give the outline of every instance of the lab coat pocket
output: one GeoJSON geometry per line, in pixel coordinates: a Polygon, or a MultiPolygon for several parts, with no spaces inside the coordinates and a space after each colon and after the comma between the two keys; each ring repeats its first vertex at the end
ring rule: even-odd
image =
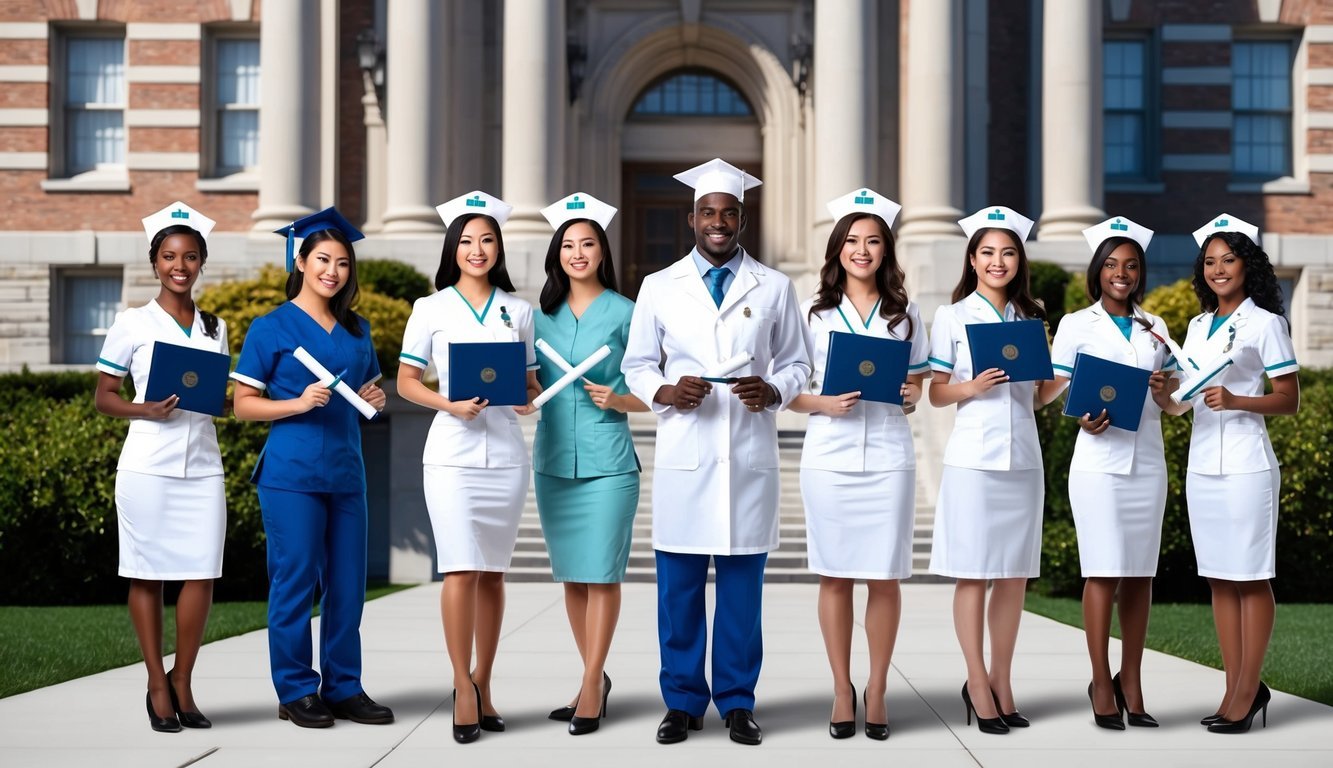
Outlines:
{"type": "Polygon", "coordinates": [[[880,468],[888,470],[896,470],[913,469],[915,465],[915,452],[910,428],[903,417],[889,417],[884,420],[881,429],[884,465],[880,468]]]}
{"type": "Polygon", "coordinates": [[[1261,471],[1272,468],[1273,463],[1269,458],[1265,429],[1247,419],[1237,419],[1232,421],[1224,422],[1222,430],[1222,463],[1221,470],[1223,474],[1235,474],[1261,471]]]}
{"type": "MultiPolygon", "coordinates": [[[[751,469],[762,470],[776,469],[779,465],[779,450],[776,438],[776,430],[771,427],[765,429],[755,428],[750,431],[749,465],[751,469]]],[[[776,419],[768,413],[754,414],[755,419],[763,418],[776,419]]]]}
{"type": "Polygon", "coordinates": [[[699,429],[697,417],[694,413],[682,413],[676,412],[660,421],[657,436],[655,466],[662,469],[691,470],[697,469],[699,465],[699,429]]]}
{"type": "Polygon", "coordinates": [[[736,352],[745,351],[760,359],[770,358],[772,353],[769,339],[778,314],[778,309],[764,307],[743,308],[736,334],[736,343],[733,348],[736,352]],[[748,310],[748,315],[744,313],[748,310]]]}

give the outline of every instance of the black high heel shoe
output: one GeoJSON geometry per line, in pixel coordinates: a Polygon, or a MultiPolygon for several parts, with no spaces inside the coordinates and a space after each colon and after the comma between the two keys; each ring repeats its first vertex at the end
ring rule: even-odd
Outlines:
{"type": "Polygon", "coordinates": [[[587,718],[576,715],[571,715],[568,731],[571,735],[581,735],[593,732],[599,729],[601,719],[606,717],[608,710],[607,706],[611,684],[610,677],[603,673],[603,696],[598,717],[587,718]]]}
{"type": "Polygon", "coordinates": [[[146,692],[146,699],[147,713],[152,730],[159,732],[169,733],[173,733],[181,731],[181,725],[175,716],[164,718],[157,716],[154,710],[151,697],[151,692],[146,692]]]}
{"type": "Polygon", "coordinates": [[[196,711],[191,712],[183,711],[174,688],[173,676],[174,670],[167,672],[168,690],[172,706],[182,727],[204,729],[211,728],[211,721],[200,712],[196,711]]]}
{"type": "MultiPolygon", "coordinates": [[[[457,691],[454,688],[453,696],[455,704],[455,711],[452,722],[453,739],[460,744],[472,743],[479,739],[481,731],[480,721],[462,725],[457,724],[456,715],[457,691]]],[[[473,683],[473,687],[476,698],[478,713],[480,718],[481,699],[478,687],[473,683]]]]}
{"type": "MultiPolygon", "coordinates": [[[[560,707],[549,712],[548,719],[559,721],[569,722],[573,717],[577,707],[577,698],[574,704],[560,707]]],[[[611,683],[609,676],[603,671],[603,681],[605,686],[609,690],[611,683]]]]}
{"type": "MultiPolygon", "coordinates": [[[[976,714],[979,731],[983,733],[994,734],[1007,734],[1010,730],[1001,717],[989,718],[982,718],[976,714]]],[[[972,716],[977,713],[971,700],[966,681],[962,687],[961,695],[964,702],[967,715],[967,725],[971,724],[972,716]]]]}
{"type": "Polygon", "coordinates": [[[830,719],[829,726],[829,735],[835,739],[844,739],[849,738],[855,734],[856,726],[856,713],[855,688],[853,684],[852,689],[853,720],[849,721],[841,721],[835,722],[830,719]]]}
{"type": "Polygon", "coordinates": [[[890,735],[889,726],[887,722],[881,723],[873,723],[868,720],[868,689],[863,695],[863,702],[865,706],[867,717],[865,724],[865,735],[869,738],[876,740],[887,740],[890,735]]]}
{"type": "Polygon", "coordinates": [[[1212,724],[1224,721],[1224,719],[1221,713],[1214,713],[1203,718],[1199,721],[1202,726],[1211,726],[1212,724]]]}
{"type": "Polygon", "coordinates": [[[1271,698],[1271,693],[1267,686],[1261,681],[1255,697],[1246,715],[1239,720],[1234,721],[1220,720],[1209,725],[1207,731],[1215,733],[1244,733],[1250,730],[1254,716],[1262,710],[1262,723],[1266,728],[1266,711],[1271,698]]]}
{"type": "Polygon", "coordinates": [[[1121,717],[1121,710],[1118,702],[1115,715],[1103,715],[1098,713],[1095,708],[1095,703],[1093,694],[1094,690],[1094,683],[1090,682],[1088,688],[1088,697],[1092,706],[1095,724],[1102,728],[1114,730],[1125,730],[1125,725],[1121,717]]]}
{"type": "Polygon", "coordinates": [[[1006,726],[1013,728],[1024,728],[1030,726],[1030,721],[1017,710],[1011,713],[1003,713],[1000,702],[996,693],[992,690],[991,692],[997,713],[1006,726]]]}
{"type": "Polygon", "coordinates": [[[1123,711],[1128,725],[1135,727],[1159,727],[1159,723],[1149,714],[1145,712],[1137,713],[1133,712],[1129,709],[1120,679],[1120,675],[1118,672],[1112,679],[1114,695],[1119,709],[1123,711]]]}

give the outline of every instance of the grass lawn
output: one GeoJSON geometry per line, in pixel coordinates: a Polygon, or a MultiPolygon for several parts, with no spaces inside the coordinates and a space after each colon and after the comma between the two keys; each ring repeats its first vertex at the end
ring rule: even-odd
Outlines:
{"type": "MultiPolygon", "coordinates": [[[[1333,604],[1286,604],[1278,603],[1275,626],[1263,673],[1263,679],[1273,688],[1333,706],[1333,604]]],[[[1221,663],[1210,606],[1205,604],[1153,604],[1146,646],[1153,649],[1220,669],[1221,663]]],[[[1077,600],[1028,594],[1026,605],[1027,610],[1073,626],[1082,627],[1081,603],[1077,600]]],[[[1120,637],[1118,621],[1113,620],[1112,635],[1120,637]]]]}
{"type": "MultiPolygon", "coordinates": [[[[125,604],[112,605],[43,607],[0,606],[0,698],[137,662],[142,659],[125,604]]],[[[266,627],[267,602],[219,602],[212,607],[205,635],[205,643],[257,630],[266,627]]],[[[164,615],[164,654],[174,653],[175,606],[167,606],[164,615]]],[[[367,589],[367,600],[405,589],[408,585],[380,585],[367,589]]]]}

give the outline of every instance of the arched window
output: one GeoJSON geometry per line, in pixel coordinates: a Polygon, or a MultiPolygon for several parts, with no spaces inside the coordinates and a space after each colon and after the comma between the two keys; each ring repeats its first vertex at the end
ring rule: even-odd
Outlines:
{"type": "Polygon", "coordinates": [[[640,95],[631,111],[631,116],[639,117],[698,116],[748,117],[754,114],[750,105],[735,87],[712,74],[698,71],[684,71],[670,74],[656,82],[640,95]]]}

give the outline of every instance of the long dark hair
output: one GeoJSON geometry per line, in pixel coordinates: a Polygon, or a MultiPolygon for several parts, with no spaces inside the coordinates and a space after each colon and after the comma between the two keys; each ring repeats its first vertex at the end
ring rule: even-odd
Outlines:
{"type": "Polygon", "coordinates": [[[572,219],[560,225],[555,232],[549,244],[545,259],[546,281],[542,289],[539,300],[542,311],[549,315],[553,314],[566,299],[570,290],[570,281],[562,266],[560,257],[563,240],[568,228],[577,223],[586,223],[592,228],[599,242],[602,256],[596,274],[600,284],[605,288],[614,291],[618,290],[612,257],[607,236],[600,224],[590,219],[572,219]]]}
{"type": "Polygon", "coordinates": [[[1192,286],[1205,312],[1215,312],[1218,307],[1217,296],[1209,286],[1204,276],[1204,261],[1208,246],[1213,238],[1221,238],[1226,242],[1232,253],[1243,261],[1245,269],[1243,287],[1246,294],[1257,305],[1274,314],[1285,317],[1285,311],[1282,292],[1271,263],[1266,253],[1242,233],[1228,231],[1211,234],[1202,244],[1195,262],[1192,286]]]}
{"type": "Polygon", "coordinates": [[[880,298],[879,314],[886,318],[890,329],[906,317],[908,323],[906,339],[910,339],[914,332],[913,322],[907,314],[908,295],[904,286],[905,274],[896,257],[895,245],[890,228],[880,216],[871,213],[860,212],[845,215],[835,225],[829,237],[815,300],[809,314],[839,306],[843,298],[847,272],[841,263],[841,252],[853,224],[864,219],[870,219],[878,226],[884,245],[884,255],[874,275],[875,286],[880,298]]]}
{"type": "MultiPolygon", "coordinates": [[[[151,240],[148,252],[150,264],[156,267],[156,262],[161,245],[168,237],[178,234],[190,235],[196,240],[201,266],[206,263],[208,256],[206,239],[198,231],[187,225],[178,224],[165,227],[157,232],[151,240]]],[[[219,327],[219,320],[216,315],[199,309],[205,333],[210,338],[218,339],[219,327]]]]}
{"type": "MultiPolygon", "coordinates": [[[[330,240],[338,242],[345,248],[349,258],[349,274],[347,282],[329,301],[329,307],[337,322],[354,336],[359,337],[363,334],[358,317],[353,309],[359,297],[359,289],[356,268],[356,257],[351,243],[343,232],[337,229],[327,229],[312,233],[304,238],[298,252],[301,259],[305,259],[318,243],[330,240]]],[[[286,295],[289,300],[293,299],[300,293],[304,280],[303,272],[294,269],[289,275],[286,286],[286,295]]]]}
{"type": "Polygon", "coordinates": [[[494,218],[486,214],[472,213],[458,216],[450,223],[445,238],[440,262],[434,283],[437,290],[442,290],[457,283],[461,277],[461,270],[457,261],[457,252],[462,235],[467,223],[476,218],[482,218],[487,221],[496,239],[497,249],[497,261],[488,272],[488,280],[491,285],[512,293],[515,288],[505,266],[505,251],[499,224],[494,218]]]}
{"type": "Polygon", "coordinates": [[[1006,228],[984,227],[975,232],[969,240],[966,248],[962,275],[952,294],[952,301],[956,303],[977,290],[978,278],[970,263],[982,238],[989,232],[996,231],[1004,233],[1011,241],[1018,253],[1018,268],[1016,273],[1006,286],[1006,299],[1014,304],[1023,317],[1031,319],[1046,319],[1046,312],[1039,302],[1032,296],[1030,282],[1030,270],[1023,242],[1016,233],[1006,228]]]}

